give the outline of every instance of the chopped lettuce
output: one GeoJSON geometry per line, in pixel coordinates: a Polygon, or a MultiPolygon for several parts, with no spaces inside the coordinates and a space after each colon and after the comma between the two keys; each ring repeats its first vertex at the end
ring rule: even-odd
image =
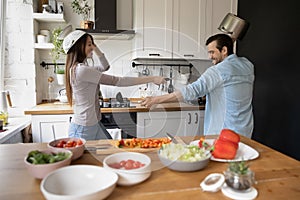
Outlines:
{"type": "Polygon", "coordinates": [[[188,145],[169,143],[171,144],[164,144],[159,152],[160,155],[168,159],[173,161],[177,160],[181,161],[192,162],[199,161],[204,159],[207,158],[207,150],[206,152],[205,148],[200,148],[197,146],[192,145],[188,145]]]}

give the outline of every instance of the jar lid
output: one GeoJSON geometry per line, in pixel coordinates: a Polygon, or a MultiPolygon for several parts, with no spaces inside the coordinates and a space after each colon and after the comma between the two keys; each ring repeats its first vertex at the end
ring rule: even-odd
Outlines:
{"type": "Polygon", "coordinates": [[[225,178],[223,174],[217,173],[213,173],[209,175],[200,183],[200,187],[201,187],[203,191],[216,192],[220,190],[225,181],[225,178]]]}

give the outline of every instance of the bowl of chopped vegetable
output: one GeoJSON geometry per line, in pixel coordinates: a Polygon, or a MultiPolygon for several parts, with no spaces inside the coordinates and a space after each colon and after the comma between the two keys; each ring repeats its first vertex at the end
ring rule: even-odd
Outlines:
{"type": "Polygon", "coordinates": [[[24,159],[24,162],[26,167],[31,175],[38,179],[43,179],[46,175],[55,170],[62,167],[70,165],[72,156],[73,154],[72,152],[66,149],[48,149],[46,150],[36,150],[30,151],[24,159]]]}
{"type": "Polygon", "coordinates": [[[112,171],[118,174],[119,178],[117,183],[118,185],[127,186],[134,185],[144,181],[151,175],[151,161],[150,157],[146,155],[141,153],[131,152],[121,152],[119,153],[115,153],[108,156],[103,160],[103,167],[112,171]]]}
{"type": "Polygon", "coordinates": [[[178,144],[171,143],[169,144],[165,144],[160,148],[158,152],[158,156],[162,164],[172,170],[177,171],[187,172],[192,171],[196,171],[200,170],[204,168],[208,165],[211,155],[211,153],[203,148],[201,148],[197,147],[199,146],[178,144]]]}
{"type": "Polygon", "coordinates": [[[85,146],[86,140],[82,138],[61,138],[52,141],[48,143],[48,147],[54,149],[67,149],[71,151],[73,153],[72,160],[75,160],[79,158],[83,155],[85,146]]]}

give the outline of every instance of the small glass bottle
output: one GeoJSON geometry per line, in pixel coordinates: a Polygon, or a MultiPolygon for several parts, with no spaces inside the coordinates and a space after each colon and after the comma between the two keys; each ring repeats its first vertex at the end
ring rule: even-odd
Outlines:
{"type": "Polygon", "coordinates": [[[50,104],[54,99],[53,96],[54,92],[53,83],[54,79],[51,75],[48,79],[48,98],[47,99],[50,104]]]}

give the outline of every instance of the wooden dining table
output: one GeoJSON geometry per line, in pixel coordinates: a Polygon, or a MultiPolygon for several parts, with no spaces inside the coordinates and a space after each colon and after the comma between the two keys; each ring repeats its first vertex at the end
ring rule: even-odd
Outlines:
{"type": "MultiPolygon", "coordinates": [[[[206,192],[202,191],[199,185],[210,173],[223,173],[228,166],[228,162],[210,161],[208,165],[204,169],[193,172],[183,172],[173,171],[162,165],[157,155],[157,149],[151,149],[141,152],[148,155],[151,159],[152,172],[150,177],[142,183],[131,186],[117,186],[107,199],[141,199],[145,200],[149,199],[153,200],[162,199],[230,199],[223,194],[221,190],[217,192],[206,192]]],[[[280,199],[292,200],[300,199],[300,162],[271,148],[245,137],[241,137],[241,142],[253,148],[259,153],[259,157],[253,160],[247,161],[251,169],[255,174],[256,183],[253,187],[258,191],[258,195],[255,199],[265,199],[269,200],[280,199]]],[[[47,148],[47,143],[21,143],[17,144],[6,144],[0,145],[0,200],[15,200],[35,199],[33,200],[45,199],[40,189],[41,180],[36,179],[29,174],[24,164],[24,159],[29,151],[34,150],[39,150],[47,148]]],[[[111,141],[107,140],[99,140],[95,141],[88,141],[86,144],[86,149],[82,157],[72,162],[71,165],[79,165],[83,164],[101,166],[104,158],[108,155],[125,150],[111,145],[111,141]]],[[[180,137],[181,140],[187,143],[200,138],[198,137],[180,137]]],[[[205,137],[215,139],[218,136],[205,137]]]]}

